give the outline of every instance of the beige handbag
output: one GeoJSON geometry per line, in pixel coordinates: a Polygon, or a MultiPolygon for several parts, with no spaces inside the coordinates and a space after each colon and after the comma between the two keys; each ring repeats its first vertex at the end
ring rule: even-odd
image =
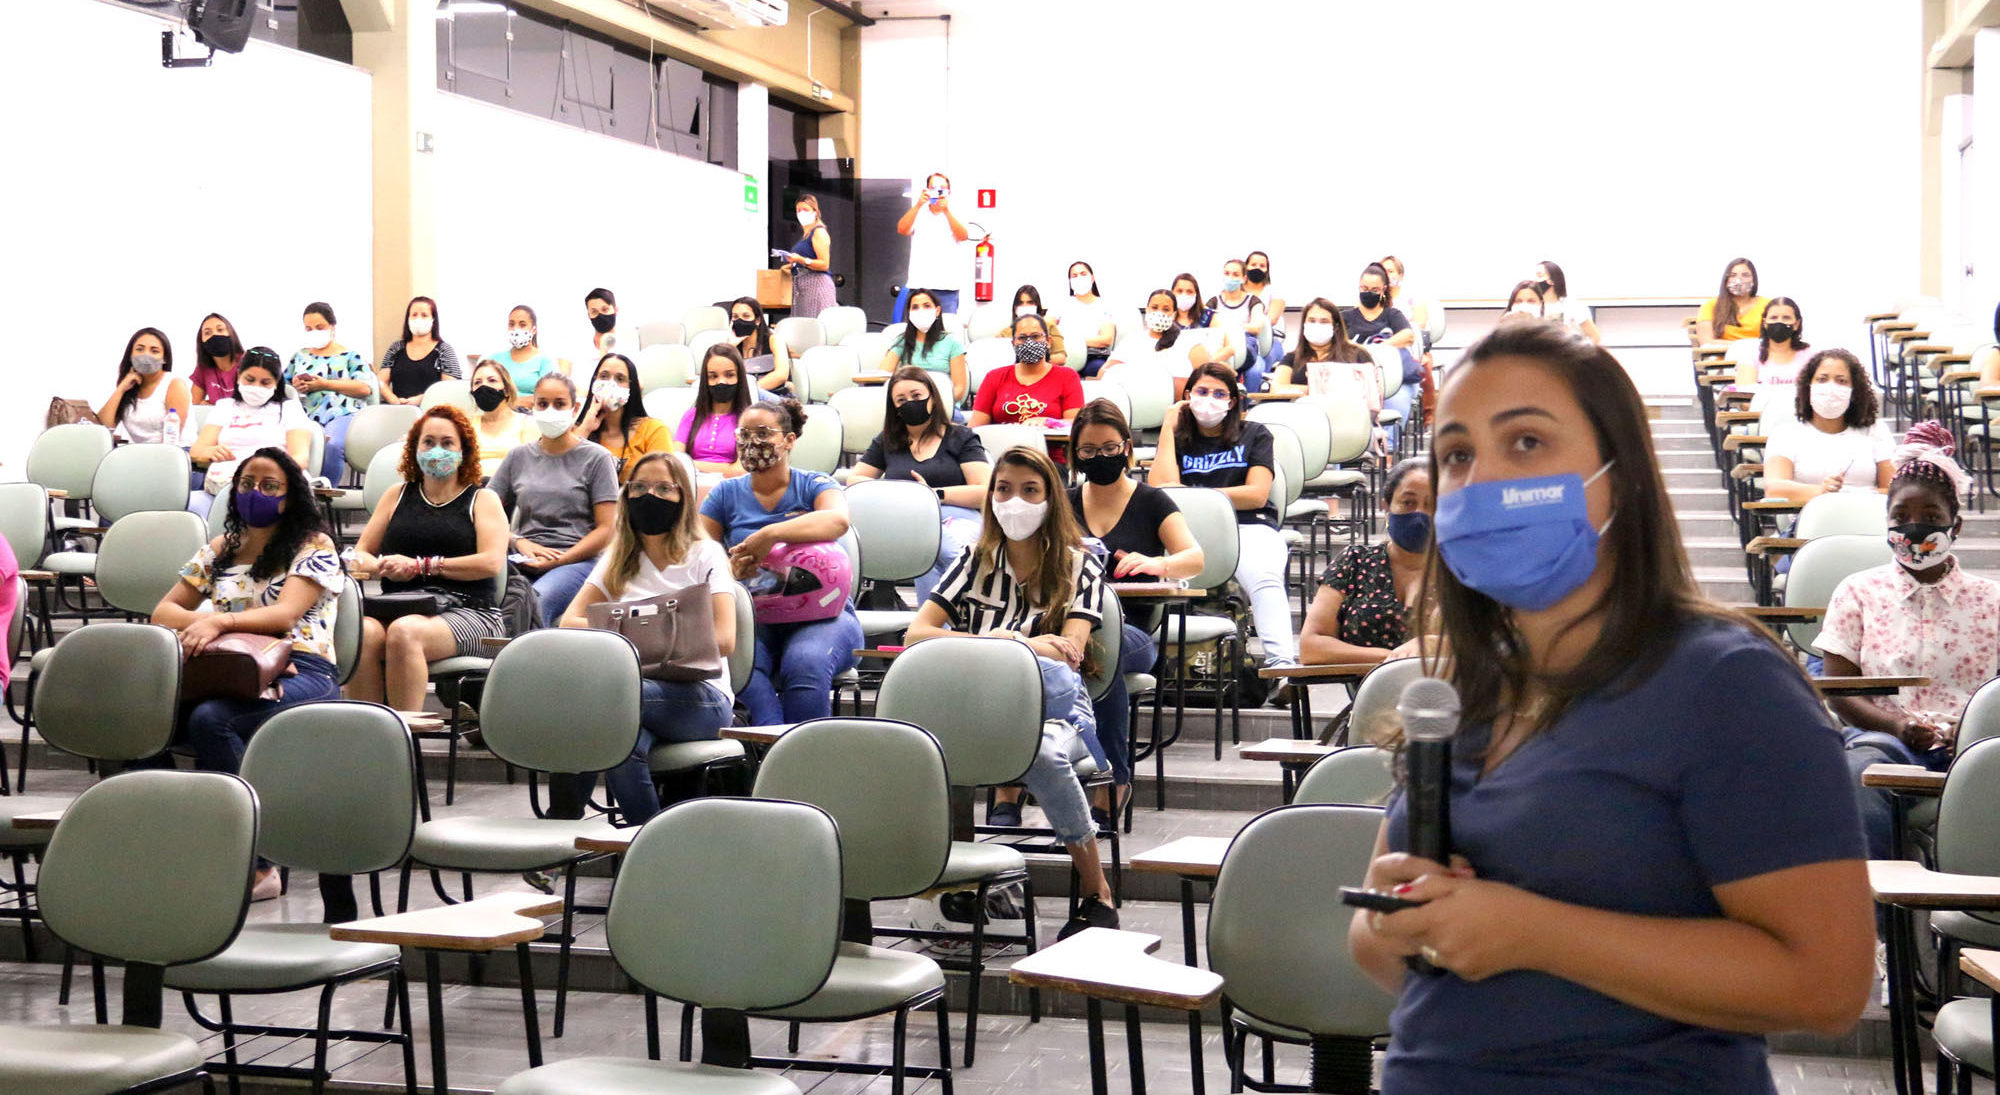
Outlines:
{"type": "Polygon", "coordinates": [[[618,633],[632,642],[638,653],[644,678],[662,681],[700,681],[721,678],[725,667],[717,648],[710,591],[706,584],[697,584],[639,600],[618,602],[600,601],[589,605],[585,614],[591,627],[618,633]]]}

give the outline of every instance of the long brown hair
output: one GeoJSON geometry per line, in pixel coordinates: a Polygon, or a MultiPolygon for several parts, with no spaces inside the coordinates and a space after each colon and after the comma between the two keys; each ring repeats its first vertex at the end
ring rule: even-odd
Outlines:
{"type": "Polygon", "coordinates": [[[889,451],[908,451],[910,447],[910,434],[898,415],[894,395],[894,387],[901,382],[914,381],[923,383],[929,391],[930,414],[921,431],[921,435],[943,437],[949,430],[951,423],[947,404],[941,397],[931,372],[918,366],[904,365],[897,367],[885,388],[884,427],[881,440],[889,451]]]}
{"type": "Polygon", "coordinates": [[[1321,361],[1352,363],[1361,361],[1368,353],[1360,346],[1352,342],[1341,309],[1326,298],[1320,297],[1312,300],[1301,309],[1300,327],[1301,331],[1297,346],[1283,363],[1293,368],[1292,382],[1305,383],[1299,370],[1307,363],[1321,361]],[[1306,314],[1315,309],[1322,310],[1331,316],[1334,334],[1325,351],[1326,357],[1319,356],[1321,351],[1311,346],[1302,333],[1306,314]]]}
{"type": "MultiPolygon", "coordinates": [[[[1220,439],[1223,445],[1233,445],[1240,438],[1244,419],[1243,395],[1239,381],[1233,369],[1218,362],[1210,362],[1195,369],[1189,377],[1184,390],[1191,390],[1195,382],[1203,378],[1212,378],[1224,383],[1230,394],[1230,407],[1220,426],[1220,439]]],[[[1174,433],[1177,450],[1184,450],[1192,446],[1200,435],[1199,427],[1190,411],[1179,416],[1174,433]]]]}
{"type": "MultiPolygon", "coordinates": [[[[655,450],[644,455],[632,467],[632,479],[641,470],[656,463],[666,465],[670,477],[681,492],[682,506],[679,518],[666,534],[667,554],[671,563],[686,562],[694,542],[705,538],[697,518],[696,489],[685,465],[677,455],[655,450]]],[[[619,598],[638,572],[643,543],[628,519],[629,495],[625,493],[631,483],[628,478],[627,488],[621,488],[612,542],[605,555],[605,593],[612,599],[619,598]]]]}
{"type": "Polygon", "coordinates": [[[1719,283],[1714,306],[1711,313],[1711,327],[1718,338],[1725,327],[1738,324],[1739,312],[1735,300],[1728,290],[1729,276],[1738,265],[1747,266],[1751,279],[1751,287],[1748,295],[1754,299],[1758,291],[1758,275],[1753,262],[1746,257],[1738,257],[1727,263],[1719,283]]]}
{"type": "MultiPolygon", "coordinates": [[[[1695,619],[1727,619],[1756,631],[1745,619],[1705,598],[1694,581],[1658,465],[1643,402],[1624,367],[1608,352],[1553,324],[1521,323],[1501,326],[1469,347],[1454,367],[1454,376],[1500,358],[1526,358],[1538,363],[1577,400],[1589,423],[1610,484],[1613,518],[1604,535],[1612,581],[1579,620],[1601,617],[1602,629],[1590,651],[1574,667],[1556,674],[1537,673],[1529,664],[1529,650],[1509,608],[1461,583],[1434,551],[1427,562],[1417,619],[1437,619],[1452,657],[1444,666],[1432,654],[1425,657],[1426,672],[1447,677],[1459,690],[1464,724],[1489,723],[1535,688],[1548,698],[1529,734],[1551,727],[1580,696],[1608,687],[1630,688],[1644,682],[1667,659],[1680,626],[1695,619]]],[[[1442,482],[1434,449],[1429,462],[1433,483],[1442,482]]]]}
{"type": "MultiPolygon", "coordinates": [[[[1043,481],[1048,510],[1035,538],[1037,561],[1032,573],[1016,576],[1031,603],[1042,607],[1032,634],[1060,634],[1077,592],[1073,572],[1084,549],[1079,525],[1070,507],[1060,471],[1044,452],[1019,445],[1001,454],[993,463],[994,475],[989,478],[983,511],[981,532],[975,550],[975,571],[998,572],[1007,566],[1006,546],[1008,541],[993,511],[993,495],[1002,467],[1017,467],[1036,473],[1043,481]]],[[[1081,671],[1087,677],[1095,671],[1088,663],[1081,671]]]]}

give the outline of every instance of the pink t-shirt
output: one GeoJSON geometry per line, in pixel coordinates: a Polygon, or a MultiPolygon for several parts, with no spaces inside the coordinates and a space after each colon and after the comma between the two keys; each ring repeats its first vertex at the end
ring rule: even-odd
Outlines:
{"type": "Polygon", "coordinates": [[[675,439],[685,446],[690,457],[695,460],[722,463],[734,463],[737,450],[735,434],[737,426],[737,414],[712,414],[704,421],[697,437],[690,438],[689,434],[693,424],[695,409],[690,407],[684,414],[675,431],[675,439]]]}
{"type": "MultiPolygon", "coordinates": [[[[4,636],[11,625],[14,614],[18,609],[18,562],[6,540],[0,538],[0,636],[4,636]]],[[[0,694],[4,694],[10,684],[11,666],[9,658],[0,655],[0,694]]]]}
{"type": "Polygon", "coordinates": [[[233,396],[236,377],[236,369],[225,373],[211,365],[201,365],[195,367],[190,376],[190,382],[204,392],[208,403],[214,404],[233,396]]]}

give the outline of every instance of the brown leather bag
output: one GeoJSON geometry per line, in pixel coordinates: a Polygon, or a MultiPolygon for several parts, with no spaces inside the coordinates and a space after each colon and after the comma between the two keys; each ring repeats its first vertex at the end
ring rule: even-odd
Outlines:
{"type": "Polygon", "coordinates": [[[631,641],[637,650],[644,678],[661,681],[697,681],[721,678],[725,668],[715,640],[710,589],[703,583],[638,600],[621,602],[598,601],[586,609],[587,622],[594,628],[616,632],[631,641]]]}
{"type": "Polygon", "coordinates": [[[288,638],[247,632],[233,632],[220,635],[199,653],[185,660],[182,667],[181,700],[186,704],[210,699],[254,700],[261,697],[279,678],[289,675],[292,647],[288,638]]]}
{"type": "Polygon", "coordinates": [[[45,417],[45,428],[81,422],[97,422],[96,414],[89,403],[84,400],[53,397],[45,417]]]}

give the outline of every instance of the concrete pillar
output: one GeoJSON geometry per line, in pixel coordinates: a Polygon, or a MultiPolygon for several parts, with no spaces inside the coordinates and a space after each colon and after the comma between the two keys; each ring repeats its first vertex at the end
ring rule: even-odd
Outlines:
{"type": "Polygon", "coordinates": [[[437,24],[435,0],[342,0],[354,30],[354,63],[372,75],[373,168],[372,172],[375,346],[386,347],[399,336],[405,305],[412,296],[436,294],[435,248],[433,239],[434,169],[431,154],[433,106],[437,95],[437,24]]]}
{"type": "Polygon", "coordinates": [[[767,217],[772,204],[780,200],[780,195],[769,192],[769,92],[766,85],[752,81],[738,82],[737,109],[737,139],[738,171],[756,178],[767,217]]]}
{"type": "MultiPolygon", "coordinates": [[[[2000,28],[1979,29],[1974,40],[1972,115],[1971,128],[1974,139],[1976,179],[1970,182],[1980,194],[1992,195],[2000,178],[2000,28]]],[[[1966,263],[1973,267],[1967,309],[1974,317],[1988,317],[2000,296],[2000,212],[1991,201],[1975,200],[1964,203],[1970,223],[1963,226],[1968,243],[1966,263]]]]}

